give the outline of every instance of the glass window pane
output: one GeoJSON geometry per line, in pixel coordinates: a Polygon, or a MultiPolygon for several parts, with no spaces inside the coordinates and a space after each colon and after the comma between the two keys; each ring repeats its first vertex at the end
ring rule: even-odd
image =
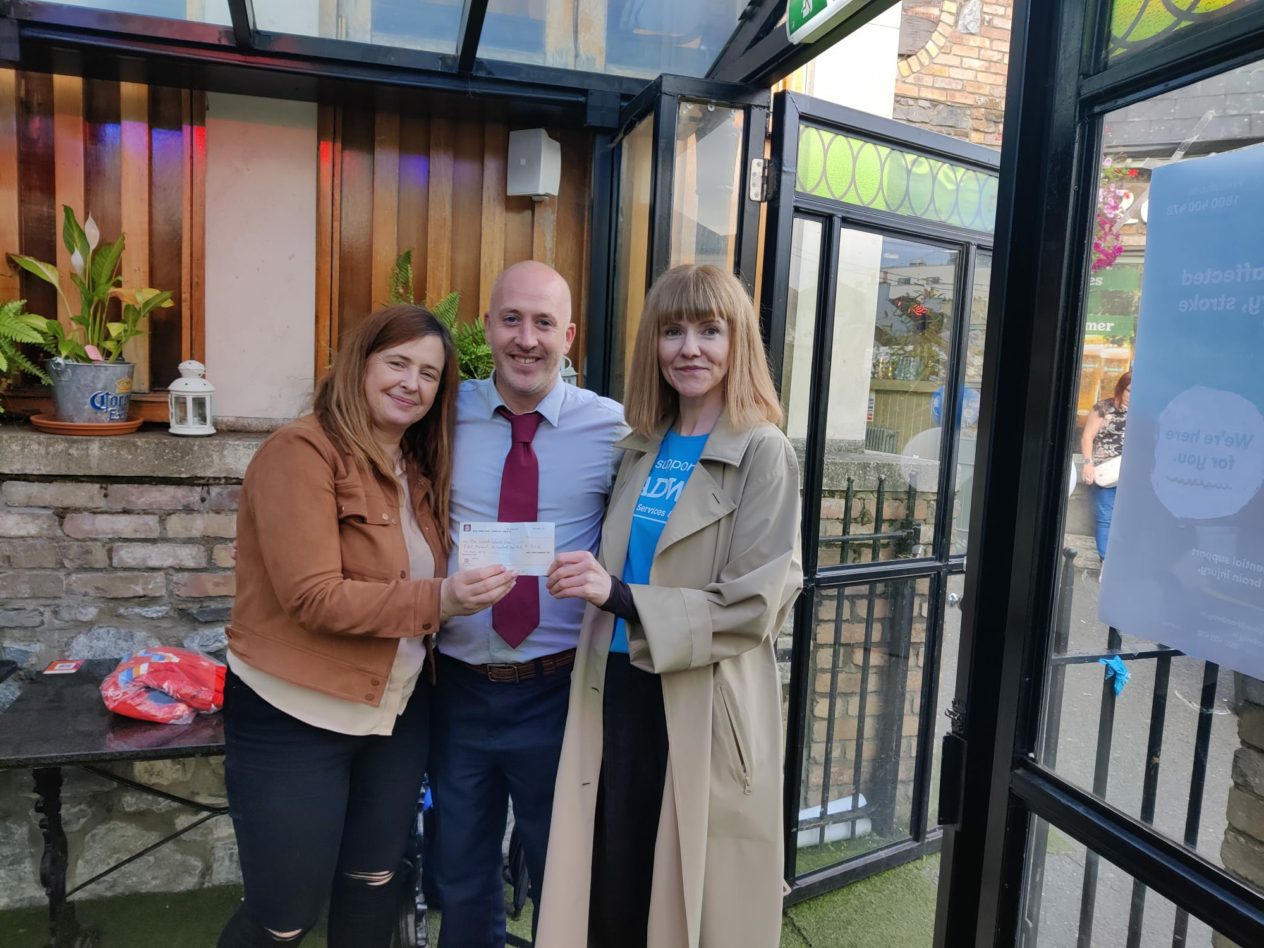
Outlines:
{"type": "Polygon", "coordinates": [[[992,254],[982,251],[976,254],[966,344],[964,379],[958,389],[959,404],[956,409],[954,425],[957,431],[957,463],[953,501],[951,554],[964,554],[967,549],[979,413],[986,323],[992,262],[992,254]]]}
{"type": "Polygon", "coordinates": [[[674,169],[671,247],[671,264],[712,264],[726,270],[732,270],[736,233],[744,121],[744,111],[686,100],[679,104],[674,169]]]}
{"type": "Polygon", "coordinates": [[[795,217],[793,224],[789,283],[786,313],[785,344],[781,384],[781,397],[787,435],[801,452],[806,441],[809,423],[813,349],[816,328],[823,232],[823,225],[819,220],[795,217]]]}
{"type": "Polygon", "coordinates": [[[462,0],[334,0],[318,3],[307,0],[254,0],[257,25],[260,30],[409,48],[442,53],[456,53],[463,4],[462,0]]]}
{"type": "Polygon", "coordinates": [[[931,579],[919,578],[818,589],[811,635],[813,676],[807,708],[809,718],[797,833],[797,872],[799,876],[909,837],[929,599],[931,579]]]}
{"type": "Polygon", "coordinates": [[[846,564],[931,555],[938,488],[941,429],[934,407],[947,380],[958,251],[859,231],[844,230],[839,255],[836,305],[828,399],[825,403],[827,438],[821,514],[820,565],[846,564]]]}
{"type": "Polygon", "coordinates": [[[1021,914],[1018,944],[1026,948],[1072,948],[1077,945],[1090,945],[1096,948],[1122,948],[1126,945],[1156,946],[1181,944],[1191,948],[1236,948],[1236,943],[1214,932],[1207,924],[1179,910],[1171,901],[1141,885],[1135,878],[1109,861],[1090,853],[1084,845],[1039,818],[1034,818],[1024,892],[1025,908],[1021,914]],[[1185,936],[1178,941],[1174,936],[1183,931],[1185,936]]]}
{"type": "Polygon", "coordinates": [[[650,79],[664,73],[696,77],[704,76],[738,22],[745,0],[712,0],[690,4],[675,3],[668,0],[490,0],[478,55],[482,58],[534,63],[550,66],[641,77],[650,79]]]}
{"type": "Polygon", "coordinates": [[[648,116],[622,141],[619,202],[616,232],[615,304],[616,316],[611,345],[611,396],[621,398],[644,303],[649,259],[650,220],[653,149],[653,116],[648,116]]]}
{"type": "MultiPolygon", "coordinates": [[[[1076,404],[1066,406],[1072,456],[1067,459],[1063,555],[1043,710],[1041,760],[1063,777],[1264,890],[1264,726],[1264,684],[1235,668],[1205,660],[1230,655],[1245,667],[1257,654],[1264,603],[1256,567],[1264,561],[1264,493],[1254,491],[1235,512],[1182,507],[1188,498],[1208,504],[1223,491],[1214,477],[1171,479],[1164,431],[1190,439],[1189,459],[1224,457],[1192,433],[1204,430],[1214,438],[1234,429],[1233,406],[1249,408],[1257,419],[1264,404],[1258,312],[1264,302],[1264,272],[1236,269],[1244,262],[1264,260],[1264,237],[1255,214],[1241,208],[1262,198],[1247,186],[1264,175],[1257,134],[1239,122],[1219,120],[1258,96],[1261,64],[1257,62],[1105,115],[1095,230],[1087,255],[1083,347],[1076,404]],[[1198,192],[1181,204],[1153,191],[1168,175],[1195,178],[1198,192]],[[1253,158],[1256,171],[1234,177],[1229,192],[1217,183],[1216,162],[1253,158]],[[1100,467],[1122,455],[1122,475],[1109,487],[1096,484],[1100,467]],[[1192,301],[1216,303],[1187,317],[1178,308],[1192,301]],[[1180,491],[1180,503],[1163,501],[1168,489],[1180,491]],[[1207,272],[1215,273],[1218,286],[1202,285],[1207,272]],[[1200,390],[1210,401],[1188,401],[1200,390]]],[[[1244,445],[1232,455],[1241,466],[1264,464],[1244,445]]]]}
{"type": "Polygon", "coordinates": [[[803,193],[921,219],[937,221],[988,233],[994,229],[997,192],[997,174],[853,137],[839,131],[803,124],[799,131],[796,190],[803,193]]]}
{"type": "Polygon", "coordinates": [[[57,0],[62,5],[85,7],[103,11],[137,14],[171,19],[227,25],[231,23],[227,0],[57,0]]]}
{"type": "Polygon", "coordinates": [[[1138,50],[1161,44],[1189,28],[1212,22],[1217,18],[1258,2],[1258,0],[1113,0],[1108,27],[1107,52],[1108,60],[1115,61],[1138,50]]]}

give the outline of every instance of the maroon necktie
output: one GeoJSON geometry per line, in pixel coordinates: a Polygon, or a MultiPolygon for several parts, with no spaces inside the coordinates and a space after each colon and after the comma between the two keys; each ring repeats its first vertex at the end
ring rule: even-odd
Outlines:
{"type": "MultiPolygon", "coordinates": [[[[542,416],[536,411],[515,415],[502,406],[496,410],[511,424],[511,444],[503,466],[498,515],[499,522],[533,522],[537,520],[539,471],[537,458],[531,446],[542,416]]],[[[513,648],[517,648],[539,624],[539,584],[537,576],[520,576],[508,594],[492,607],[492,624],[495,631],[513,648]]]]}

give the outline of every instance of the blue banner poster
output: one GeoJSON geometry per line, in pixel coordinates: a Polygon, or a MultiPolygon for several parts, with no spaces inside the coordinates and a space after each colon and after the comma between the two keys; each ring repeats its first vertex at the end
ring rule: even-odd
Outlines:
{"type": "Polygon", "coordinates": [[[1154,170],[1149,200],[1149,222],[1132,387],[1120,476],[1100,599],[1099,618],[1123,632],[1183,650],[1188,654],[1264,679],[1264,393],[1264,144],[1219,155],[1181,162],[1154,170]]]}

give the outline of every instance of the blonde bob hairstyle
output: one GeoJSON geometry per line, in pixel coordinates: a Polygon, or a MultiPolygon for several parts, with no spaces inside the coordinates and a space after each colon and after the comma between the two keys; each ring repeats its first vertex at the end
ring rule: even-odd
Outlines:
{"type": "Polygon", "coordinates": [[[753,427],[762,422],[780,424],[782,412],[771,376],[752,300],[738,279],[726,270],[710,265],[679,265],[661,275],[648,292],[635,342],[625,390],[625,412],[627,423],[638,433],[651,434],[677,417],[679,410],[679,395],[666,381],[659,366],[658,343],[665,326],[682,323],[694,324],[721,318],[728,326],[730,343],[729,368],[723,383],[725,408],[731,423],[739,429],[753,427]]]}
{"type": "MultiPolygon", "coordinates": [[[[404,459],[429,481],[428,495],[424,498],[437,522],[446,526],[448,519],[459,368],[450,331],[428,309],[413,305],[398,305],[379,309],[358,325],[344,339],[331,368],[318,384],[312,410],[325,433],[368,470],[375,469],[391,482],[395,479],[391,461],[373,439],[370,413],[364,390],[364,379],[369,359],[377,352],[429,336],[439,336],[444,349],[444,364],[434,402],[425,415],[406,430],[400,444],[404,459]]],[[[444,526],[439,532],[446,546],[449,531],[444,526]]]]}

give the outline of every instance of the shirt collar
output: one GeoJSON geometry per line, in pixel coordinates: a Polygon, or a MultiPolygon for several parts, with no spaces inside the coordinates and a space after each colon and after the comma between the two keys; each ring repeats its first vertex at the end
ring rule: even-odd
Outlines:
{"type": "MultiPolygon", "coordinates": [[[[556,429],[559,425],[561,412],[565,401],[567,384],[559,378],[553,388],[536,407],[536,411],[556,429]]],[[[508,408],[496,387],[493,375],[481,382],[487,417],[492,417],[500,406],[508,408]]]]}

